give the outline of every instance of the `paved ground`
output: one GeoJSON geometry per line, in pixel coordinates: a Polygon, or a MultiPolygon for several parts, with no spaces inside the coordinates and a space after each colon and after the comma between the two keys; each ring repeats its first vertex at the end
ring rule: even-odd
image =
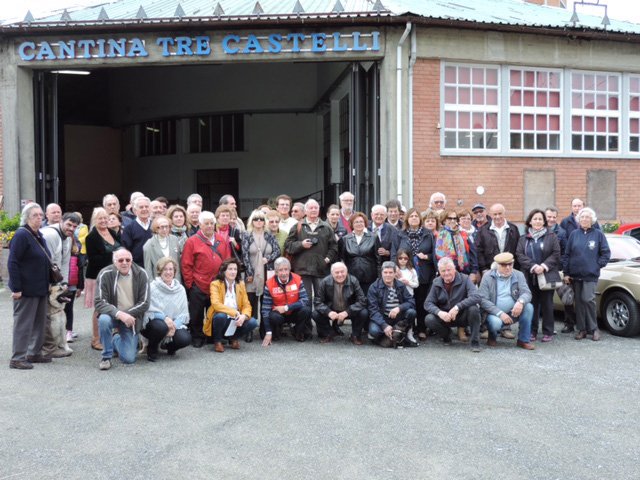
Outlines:
{"type": "Polygon", "coordinates": [[[151,478],[280,479],[637,479],[640,456],[639,386],[640,339],[621,339],[604,334],[602,342],[576,341],[566,334],[530,353],[514,347],[513,341],[501,340],[498,348],[475,354],[459,343],[447,348],[431,339],[418,349],[386,350],[371,346],[355,347],[342,340],[330,345],[300,344],[287,339],[267,350],[256,341],[224,354],[213,353],[211,346],[198,350],[190,348],[152,364],[142,357],[135,366],[124,366],[117,361],[109,372],[98,371],[99,353],[89,349],[89,313],[77,305],[77,330],[80,335],[72,357],[26,371],[9,370],[12,318],[10,297],[0,292],[0,349],[6,367],[0,378],[0,479],[147,479],[151,478]]]}

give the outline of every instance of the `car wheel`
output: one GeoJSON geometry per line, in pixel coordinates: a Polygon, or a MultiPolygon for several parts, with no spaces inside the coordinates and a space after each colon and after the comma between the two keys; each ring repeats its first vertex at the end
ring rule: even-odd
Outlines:
{"type": "Polygon", "coordinates": [[[640,322],[638,305],[634,298],[628,294],[623,292],[613,292],[606,297],[603,309],[603,320],[608,330],[613,334],[619,336],[628,337],[636,335],[640,329],[640,322]]]}

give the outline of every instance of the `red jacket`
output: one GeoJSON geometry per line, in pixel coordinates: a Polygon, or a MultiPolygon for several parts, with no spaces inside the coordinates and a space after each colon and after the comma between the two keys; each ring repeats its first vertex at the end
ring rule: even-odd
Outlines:
{"type": "Polygon", "coordinates": [[[309,304],[309,299],[300,276],[291,272],[289,280],[283,289],[277,280],[277,276],[274,276],[267,281],[265,285],[265,290],[263,298],[262,311],[263,318],[268,315],[276,306],[289,306],[290,311],[284,315],[287,315],[309,304]]]}
{"type": "Polygon", "coordinates": [[[213,252],[213,246],[199,230],[196,234],[188,238],[184,246],[181,259],[182,276],[184,281],[185,286],[188,290],[195,284],[201,291],[208,295],[211,283],[215,278],[219,271],[222,261],[221,254],[213,252]]]}

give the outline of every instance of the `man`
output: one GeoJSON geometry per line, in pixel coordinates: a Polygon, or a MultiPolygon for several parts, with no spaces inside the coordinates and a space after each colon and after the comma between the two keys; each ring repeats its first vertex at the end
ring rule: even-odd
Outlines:
{"type": "MultiPolygon", "coordinates": [[[[547,225],[548,230],[556,234],[560,244],[561,251],[561,255],[564,255],[565,250],[568,238],[564,229],[557,222],[558,215],[559,211],[555,206],[546,207],[545,216],[548,226],[547,225]]],[[[574,331],[575,323],[575,310],[573,305],[564,305],[564,326],[560,333],[571,333],[574,331]]]]}
{"type": "Polygon", "coordinates": [[[329,272],[329,265],[338,259],[338,249],[333,230],[329,224],[319,218],[320,209],[317,200],[309,199],[305,205],[306,218],[302,222],[300,228],[292,228],[285,242],[285,251],[292,256],[292,270],[301,276],[308,294],[313,300],[313,295],[317,292],[320,282],[329,272]]]}
{"type": "Polygon", "coordinates": [[[361,337],[365,324],[368,320],[367,299],[357,279],[348,273],[346,265],[340,261],[331,265],[331,273],[320,282],[320,286],[314,300],[314,310],[312,315],[317,327],[320,343],[331,343],[335,335],[343,335],[340,327],[346,319],[351,319],[352,331],[350,339],[353,344],[358,346],[363,344],[361,337]]]}
{"type": "Polygon", "coordinates": [[[99,366],[99,370],[107,370],[111,368],[111,360],[115,349],[121,361],[126,364],[131,364],[135,362],[138,342],[137,335],[141,328],[144,314],[149,309],[149,281],[145,270],[132,262],[132,255],[127,249],[118,249],[113,254],[113,265],[103,268],[98,275],[95,296],[95,307],[98,313],[100,340],[104,348],[99,366]],[[118,333],[113,334],[114,329],[118,329],[118,333]]]}
{"type": "Polygon", "coordinates": [[[239,216],[237,212],[237,203],[234,197],[229,194],[225,194],[220,198],[219,202],[219,206],[225,205],[235,210],[237,217],[235,223],[235,227],[242,232],[246,231],[246,228],[242,220],[239,216]]]}
{"type": "Polygon", "coordinates": [[[160,209],[160,214],[164,216],[167,212],[169,206],[169,202],[167,198],[163,196],[159,196],[154,199],[154,201],[160,202],[161,206],[160,209]]]}
{"type": "Polygon", "coordinates": [[[162,202],[161,202],[157,200],[154,200],[150,202],[150,213],[151,211],[150,219],[151,223],[155,218],[165,215],[166,209],[162,202]]]}
{"type": "MultiPolygon", "coordinates": [[[[573,198],[571,205],[571,213],[566,217],[562,220],[560,226],[564,229],[567,241],[573,231],[580,228],[579,226],[578,215],[581,210],[585,207],[584,201],[578,198],[573,198]]],[[[599,230],[600,228],[599,224],[596,221],[592,227],[599,230]]]]}
{"type": "Polygon", "coordinates": [[[290,216],[290,214],[292,199],[291,197],[285,194],[280,194],[276,199],[276,208],[281,218],[279,226],[280,230],[288,232],[297,224],[298,220],[290,216]]]}
{"type": "Polygon", "coordinates": [[[402,230],[403,226],[400,220],[402,205],[397,199],[393,199],[388,201],[385,205],[387,212],[387,221],[390,225],[398,230],[402,230]]]}
{"type": "Polygon", "coordinates": [[[489,332],[487,343],[489,347],[497,347],[497,335],[503,326],[519,322],[517,346],[530,351],[536,348],[530,342],[530,335],[534,309],[530,302],[532,296],[523,273],[514,269],[514,256],[508,251],[495,256],[494,260],[497,265],[497,269],[491,271],[483,276],[480,286],[480,301],[481,307],[486,316],[486,322],[489,332]]]}
{"type": "Polygon", "coordinates": [[[383,205],[377,204],[372,207],[371,212],[372,223],[370,228],[372,233],[376,235],[380,242],[380,246],[377,250],[382,262],[386,261],[391,259],[391,248],[397,236],[397,229],[393,228],[390,224],[386,222],[387,218],[387,208],[383,205]]]}
{"type": "Polygon", "coordinates": [[[348,233],[351,233],[352,231],[349,221],[354,211],[354,203],[355,197],[351,192],[345,191],[339,197],[340,204],[341,208],[339,221],[348,233]]]}
{"type": "Polygon", "coordinates": [[[116,195],[112,194],[106,194],[103,198],[102,204],[107,213],[110,214],[114,213],[118,214],[120,210],[120,204],[118,199],[116,195]]]}
{"type": "Polygon", "coordinates": [[[62,212],[61,207],[55,203],[51,203],[47,205],[45,212],[45,219],[42,224],[42,227],[53,225],[60,223],[62,216],[62,212]]]}
{"type": "Polygon", "coordinates": [[[202,208],[203,201],[202,196],[197,193],[193,193],[187,197],[187,207],[193,204],[194,204],[202,208]]]}
{"type": "Polygon", "coordinates": [[[122,245],[132,253],[134,262],[138,265],[144,268],[143,246],[152,236],[150,213],[150,198],[143,196],[135,199],[132,205],[132,210],[136,218],[123,229],[122,238],[122,245]]]}
{"type": "Polygon", "coordinates": [[[444,210],[446,206],[446,198],[444,194],[440,192],[436,192],[431,195],[430,199],[429,206],[436,214],[441,215],[444,210]]]}
{"type": "Polygon", "coordinates": [[[133,206],[136,199],[145,196],[142,192],[138,191],[131,193],[129,203],[121,213],[122,225],[122,229],[134,221],[136,217],[135,213],[133,211],[133,206]]]}
{"type": "Polygon", "coordinates": [[[425,310],[427,314],[425,321],[427,327],[441,336],[445,345],[451,345],[451,327],[471,327],[471,351],[480,352],[479,340],[480,336],[480,313],[477,305],[480,299],[477,287],[466,274],[458,272],[452,259],[448,257],[443,257],[438,262],[438,269],[440,276],[434,279],[425,303],[425,310]]]}
{"type": "Polygon", "coordinates": [[[275,275],[268,280],[265,285],[261,311],[261,316],[265,331],[262,346],[266,347],[272,344],[272,340],[279,340],[281,326],[285,322],[290,322],[294,324],[294,334],[297,341],[302,342],[306,341],[305,330],[305,325],[310,322],[311,310],[309,298],[300,276],[291,272],[291,264],[285,257],[280,257],[274,261],[275,275]]]}
{"type": "Polygon", "coordinates": [[[199,217],[201,213],[201,207],[195,202],[188,205],[187,210],[187,219],[188,223],[186,232],[188,237],[193,236],[199,229],[199,217]]]}
{"type": "Polygon", "coordinates": [[[472,223],[475,228],[479,229],[488,223],[488,220],[486,212],[486,208],[483,203],[478,203],[473,206],[472,211],[474,215],[474,219],[472,223]]]}
{"type": "Polygon", "coordinates": [[[304,217],[304,204],[300,202],[295,202],[291,210],[291,214],[292,216],[296,221],[297,222],[301,221],[304,217]]]}
{"type": "MultiPolygon", "coordinates": [[[[81,221],[80,217],[76,213],[70,212],[64,214],[60,223],[42,228],[41,232],[46,242],[52,258],[53,263],[59,266],[63,278],[62,283],[68,283],[69,277],[71,251],[74,239],[73,239],[76,228],[81,221]]],[[[74,352],[70,349],[60,349],[55,341],[55,337],[52,333],[50,319],[48,319],[47,326],[45,333],[45,342],[43,346],[43,353],[54,358],[60,358],[69,356],[74,352]]]]}
{"type": "Polygon", "coordinates": [[[415,300],[403,283],[396,279],[397,265],[393,262],[387,261],[382,264],[381,275],[369,288],[367,296],[367,302],[369,314],[369,336],[376,343],[384,347],[391,347],[398,346],[398,341],[407,346],[418,345],[405,341],[405,334],[414,323],[416,317],[415,300]],[[396,334],[394,337],[394,329],[396,334]]]}

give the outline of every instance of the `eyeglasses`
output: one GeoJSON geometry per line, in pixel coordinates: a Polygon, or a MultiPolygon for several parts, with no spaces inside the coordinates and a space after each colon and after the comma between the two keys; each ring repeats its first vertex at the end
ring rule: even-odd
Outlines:
{"type": "Polygon", "coordinates": [[[257,217],[252,220],[254,221],[263,221],[264,223],[265,219],[266,218],[261,217],[257,217]]]}
{"type": "Polygon", "coordinates": [[[117,259],[117,262],[120,263],[131,263],[132,261],[132,259],[131,259],[125,258],[127,259],[117,259]]]}
{"type": "Polygon", "coordinates": [[[442,200],[436,200],[432,203],[437,204],[443,204],[446,203],[442,200]]]}
{"type": "Polygon", "coordinates": [[[446,219],[449,220],[456,221],[459,219],[456,217],[447,217],[446,219]]]}

